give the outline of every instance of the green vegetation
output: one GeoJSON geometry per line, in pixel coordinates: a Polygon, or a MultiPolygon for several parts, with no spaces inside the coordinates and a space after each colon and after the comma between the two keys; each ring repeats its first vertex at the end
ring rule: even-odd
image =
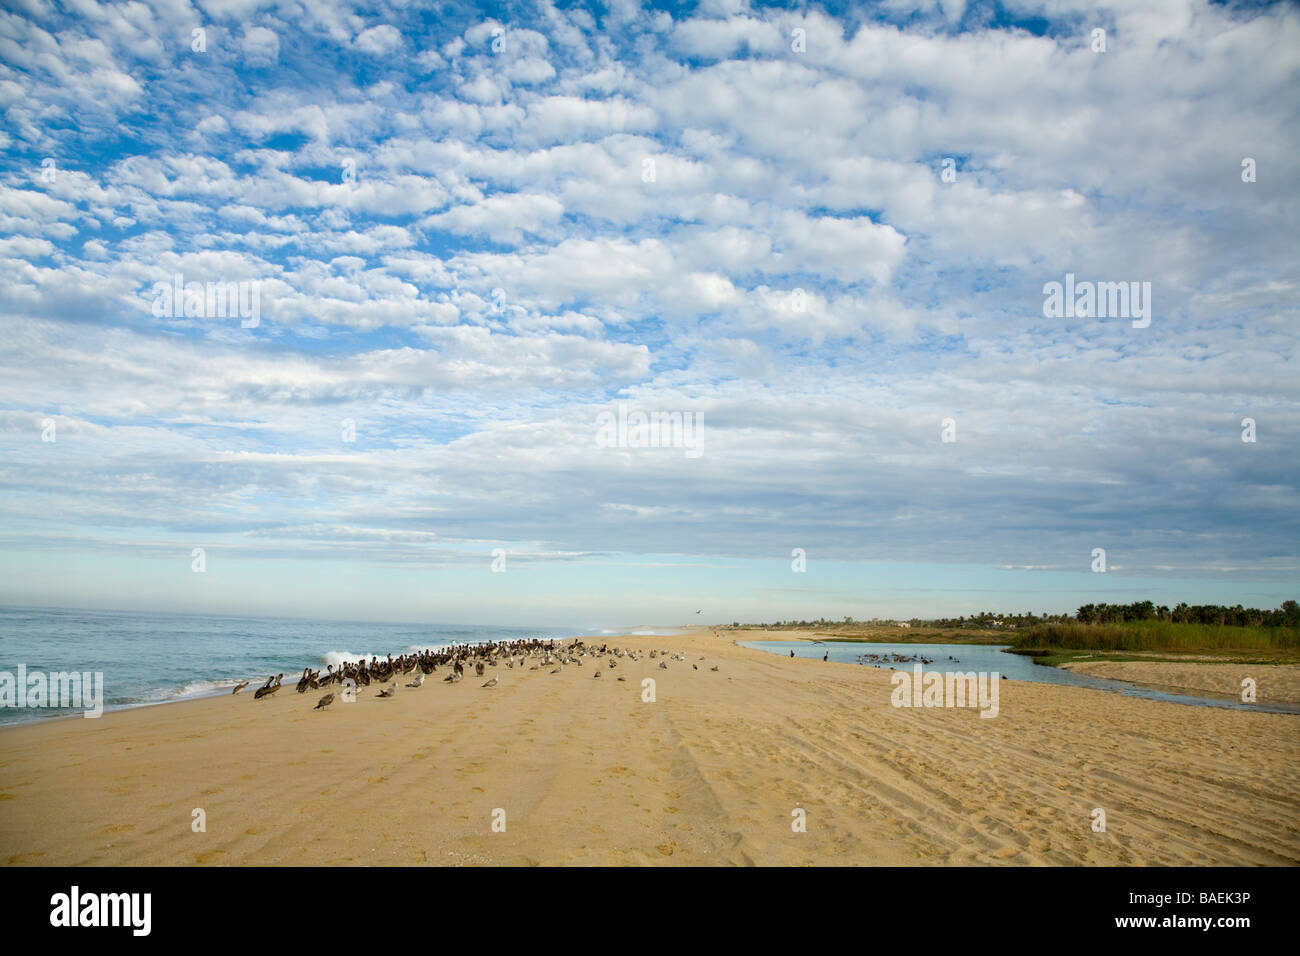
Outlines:
{"type": "Polygon", "coordinates": [[[1036,663],[1054,665],[1087,657],[1109,660],[1186,660],[1189,655],[1208,656],[1216,660],[1258,663],[1279,663],[1300,660],[1300,616],[1293,601],[1288,601],[1277,611],[1208,606],[1190,609],[1177,620],[1172,613],[1163,616],[1157,608],[1153,617],[1134,617],[1129,607],[1086,606],[1080,609],[1080,621],[1041,624],[1013,637],[1013,652],[1034,656],[1036,663]],[[1268,624],[1204,623],[1187,618],[1199,615],[1212,621],[1259,620],[1268,624]]]}
{"type": "Polygon", "coordinates": [[[1300,648],[1300,627],[1261,627],[1214,625],[1153,620],[1113,624],[1044,624],[1016,636],[1012,641],[1017,649],[1066,648],[1099,651],[1164,651],[1193,652],[1291,649],[1300,648]]]}
{"type": "Polygon", "coordinates": [[[1279,663],[1300,661],[1300,605],[1290,599],[1274,610],[1180,603],[1172,609],[1146,600],[1126,605],[1090,604],[1080,607],[1073,618],[1066,614],[1001,614],[987,611],[954,619],[858,622],[849,617],[837,622],[825,619],[777,622],[743,626],[777,631],[812,631],[817,638],[849,642],[1010,644],[1012,652],[1033,656],[1036,663],[1051,665],[1084,658],[1112,660],[1186,660],[1190,654],[1245,663],[1279,663]]]}

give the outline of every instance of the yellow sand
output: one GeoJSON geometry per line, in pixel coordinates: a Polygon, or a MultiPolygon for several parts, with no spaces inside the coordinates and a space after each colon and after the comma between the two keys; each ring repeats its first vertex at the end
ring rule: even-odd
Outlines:
{"type": "Polygon", "coordinates": [[[1251,678],[1256,682],[1256,702],[1290,705],[1300,704],[1300,665],[1257,665],[1222,663],[1204,663],[1077,661],[1062,666],[1066,669],[1103,678],[1115,679],[1170,692],[1241,699],[1243,678],[1251,678]]]}
{"type": "Polygon", "coordinates": [[[381,701],[372,685],[354,702],[313,713],[319,691],[299,696],[290,685],[263,702],[241,695],[0,730],[0,862],[39,864],[1123,864],[1297,864],[1300,860],[1300,717],[1183,706],[1061,686],[1001,681],[1000,715],[990,720],[969,709],[894,709],[889,671],[784,657],[732,646],[732,639],[763,636],[703,630],[685,636],[610,638],[611,644],[683,651],[690,661],[624,663],[595,680],[592,662],[557,673],[490,668],[500,685],[486,690],[472,676],[452,687],[437,678],[381,701]],[[641,702],[642,677],[657,680],[657,702],[641,702]],[[192,832],[192,809],[206,811],[206,833],[192,832]],[[1106,833],[1091,829],[1093,808],[1105,809],[1106,833]],[[795,808],[805,811],[807,833],[792,832],[795,808]],[[491,828],[496,809],[504,810],[505,833],[491,828]]]}

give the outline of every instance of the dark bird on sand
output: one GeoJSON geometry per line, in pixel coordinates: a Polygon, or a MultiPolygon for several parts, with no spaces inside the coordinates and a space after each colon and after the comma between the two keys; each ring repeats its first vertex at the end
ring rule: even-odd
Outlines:
{"type": "Polygon", "coordinates": [[[232,690],[232,695],[238,693],[248,685],[251,681],[245,681],[237,684],[232,690]]]}
{"type": "Polygon", "coordinates": [[[268,678],[267,684],[260,688],[255,693],[255,699],[260,699],[265,696],[273,694],[280,689],[283,673],[274,678],[268,678]]]}
{"type": "Polygon", "coordinates": [[[333,692],[330,692],[323,696],[318,702],[314,709],[318,710],[326,708],[333,702],[335,696],[333,692]]]}

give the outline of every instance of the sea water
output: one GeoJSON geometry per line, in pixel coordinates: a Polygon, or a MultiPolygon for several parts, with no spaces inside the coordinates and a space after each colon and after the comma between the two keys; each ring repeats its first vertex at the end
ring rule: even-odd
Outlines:
{"type": "MultiPolygon", "coordinates": [[[[16,674],[21,663],[28,672],[103,672],[104,709],[147,705],[226,693],[241,681],[255,681],[244,693],[249,693],[270,675],[283,673],[287,688],[296,683],[305,667],[322,670],[341,661],[400,654],[452,645],[524,639],[559,639],[592,634],[595,629],[345,622],[184,614],[0,607],[0,670],[16,674]]],[[[81,713],[77,708],[0,707],[0,724],[81,713]]]]}

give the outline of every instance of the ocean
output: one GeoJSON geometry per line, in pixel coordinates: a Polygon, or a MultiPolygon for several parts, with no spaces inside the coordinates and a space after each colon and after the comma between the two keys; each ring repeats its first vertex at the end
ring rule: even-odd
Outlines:
{"type": "MultiPolygon", "coordinates": [[[[27,673],[74,672],[103,673],[103,707],[109,709],[155,704],[227,693],[240,681],[263,682],[271,674],[285,673],[285,685],[296,683],[304,668],[321,669],[344,660],[403,653],[449,645],[529,638],[553,639],[614,633],[586,628],[524,627],[348,622],[185,614],[0,607],[0,673],[16,675],[21,664],[27,673]]],[[[0,706],[0,724],[82,713],[82,708],[0,706]]]]}

